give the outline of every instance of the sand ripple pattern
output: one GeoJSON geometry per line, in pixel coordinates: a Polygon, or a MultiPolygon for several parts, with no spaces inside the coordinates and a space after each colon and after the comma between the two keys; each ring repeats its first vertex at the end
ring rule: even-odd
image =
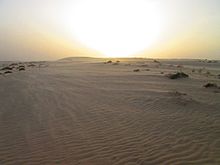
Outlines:
{"type": "Polygon", "coordinates": [[[8,78],[0,80],[0,91],[1,95],[0,104],[0,165],[52,165],[56,164],[69,165],[204,165],[202,164],[216,165],[220,164],[220,112],[217,104],[206,104],[195,99],[191,99],[190,96],[176,96],[171,94],[169,89],[165,89],[152,85],[153,81],[157,82],[158,77],[150,81],[142,75],[141,78],[133,79],[131,75],[119,75],[112,73],[106,78],[95,71],[93,65],[83,70],[77,66],[63,70],[58,67],[54,68],[47,68],[43,71],[35,70],[29,73],[21,73],[24,75],[15,75],[8,78]],[[132,89],[128,79],[132,79],[132,89]]]}

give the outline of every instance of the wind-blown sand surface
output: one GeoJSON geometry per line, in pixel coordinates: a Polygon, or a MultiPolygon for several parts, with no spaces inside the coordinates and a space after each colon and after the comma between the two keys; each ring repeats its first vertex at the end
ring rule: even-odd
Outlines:
{"type": "Polygon", "coordinates": [[[220,88],[204,88],[203,85],[209,82],[220,85],[220,62],[214,63],[201,62],[197,60],[162,60],[156,61],[144,59],[122,59],[116,64],[113,58],[113,63],[105,64],[105,59],[70,58],[54,62],[48,62],[48,67],[33,67],[21,72],[14,70],[12,74],[0,75],[0,165],[52,165],[56,164],[63,165],[162,165],[220,165],[220,88]],[[165,75],[180,70],[188,74],[189,78],[171,80],[165,75]],[[134,72],[135,68],[141,71],[134,72]]]}

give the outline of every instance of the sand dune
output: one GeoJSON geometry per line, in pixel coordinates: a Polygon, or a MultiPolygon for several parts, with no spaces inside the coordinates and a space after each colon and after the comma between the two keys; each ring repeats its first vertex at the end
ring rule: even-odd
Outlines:
{"type": "MultiPolygon", "coordinates": [[[[204,88],[203,85],[210,82],[220,85],[220,80],[217,75],[220,74],[220,63],[206,63],[195,60],[160,60],[156,61],[140,59],[120,59],[117,66],[111,63],[105,64],[108,59],[74,59],[68,58],[64,60],[47,63],[47,67],[38,67],[28,68],[22,72],[16,72],[9,75],[0,75],[0,165],[18,165],[22,164],[35,165],[52,165],[56,164],[65,165],[164,165],[220,165],[220,89],[204,88]],[[166,74],[174,73],[180,71],[189,74],[188,78],[173,80],[169,79],[166,74]],[[138,68],[140,72],[133,72],[138,68]]],[[[118,59],[112,59],[113,63],[118,59]]]]}

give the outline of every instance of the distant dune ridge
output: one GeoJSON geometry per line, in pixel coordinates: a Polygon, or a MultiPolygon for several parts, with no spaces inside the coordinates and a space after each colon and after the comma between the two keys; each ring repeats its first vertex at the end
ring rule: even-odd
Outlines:
{"type": "Polygon", "coordinates": [[[115,59],[79,58],[67,58],[52,62],[29,62],[20,64],[24,70],[20,71],[13,69],[11,74],[4,74],[5,70],[1,70],[4,67],[10,66],[11,63],[2,64],[0,68],[0,165],[18,165],[22,164],[35,165],[127,165],[220,165],[220,108],[220,78],[220,61],[211,62],[202,60],[160,60],[135,58],[131,59],[115,59]],[[186,73],[188,78],[169,79],[168,74],[186,73]]]}

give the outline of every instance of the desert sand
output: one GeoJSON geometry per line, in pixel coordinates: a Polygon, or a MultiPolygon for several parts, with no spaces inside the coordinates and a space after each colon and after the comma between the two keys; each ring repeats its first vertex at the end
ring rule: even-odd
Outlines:
{"type": "MultiPolygon", "coordinates": [[[[5,70],[1,70],[0,81],[0,165],[6,165],[133,165],[220,165],[220,62],[204,60],[169,60],[137,59],[106,59],[84,58],[67,58],[61,60],[50,62],[21,63],[15,65],[9,73],[5,73],[5,70]],[[184,73],[189,76],[172,79],[168,76],[178,72],[184,73]],[[203,86],[208,83],[216,84],[212,86],[203,86]],[[20,70],[18,65],[24,65],[24,69],[20,70]]],[[[10,62],[1,62],[1,68],[10,65],[10,62]]]]}

